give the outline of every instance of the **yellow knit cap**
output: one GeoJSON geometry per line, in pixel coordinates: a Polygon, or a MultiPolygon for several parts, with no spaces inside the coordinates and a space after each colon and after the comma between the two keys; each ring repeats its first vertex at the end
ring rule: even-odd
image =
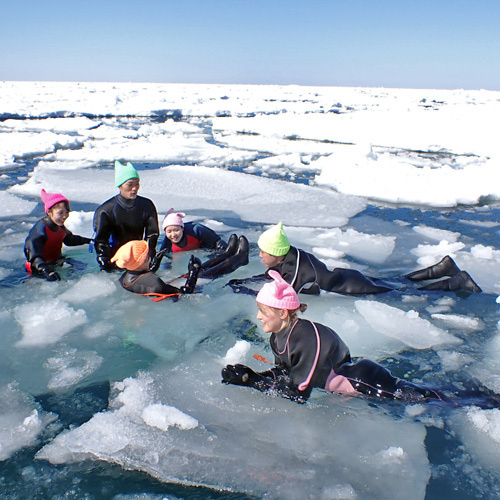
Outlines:
{"type": "Polygon", "coordinates": [[[275,257],[286,255],[290,248],[290,243],[283,229],[282,221],[281,222],[262,233],[258,240],[258,247],[264,252],[275,257]]]}
{"type": "Polygon", "coordinates": [[[143,265],[149,255],[149,250],[148,243],[143,240],[134,240],[126,243],[119,248],[111,260],[111,262],[115,262],[119,268],[126,269],[130,271],[134,271],[143,265]]]}

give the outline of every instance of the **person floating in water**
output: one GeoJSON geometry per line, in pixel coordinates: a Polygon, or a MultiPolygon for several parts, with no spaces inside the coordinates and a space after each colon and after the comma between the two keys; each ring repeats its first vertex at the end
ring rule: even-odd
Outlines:
{"type": "Polygon", "coordinates": [[[190,261],[185,285],[179,288],[173,286],[165,282],[152,271],[149,270],[151,258],[148,243],[144,240],[132,240],[121,246],[111,260],[118,268],[127,270],[121,276],[119,280],[123,288],[129,291],[140,295],[151,296],[156,301],[171,297],[177,297],[181,294],[190,294],[194,292],[201,263],[198,259],[192,257],[190,261]]]}
{"type": "Polygon", "coordinates": [[[130,162],[125,165],[116,160],[115,165],[115,184],[119,189],[119,194],[108,200],[98,207],[94,215],[95,247],[97,255],[97,261],[103,271],[111,271],[116,268],[111,262],[111,258],[122,245],[129,241],[143,239],[148,241],[151,258],[156,254],[156,246],[159,235],[158,217],[156,208],[152,200],[137,195],[140,185],[140,180],[138,172],[130,162]]]}
{"type": "Polygon", "coordinates": [[[175,212],[173,208],[169,210],[162,223],[162,228],[165,232],[165,237],[160,248],[163,253],[190,251],[202,248],[218,251],[224,251],[227,245],[218,234],[206,226],[202,224],[194,222],[184,222],[185,213],[181,212],[175,212]]]}
{"type": "MultiPolygon", "coordinates": [[[[442,394],[431,388],[411,383],[393,376],[390,371],[379,364],[368,359],[360,359],[353,363],[348,347],[334,330],[324,325],[297,317],[299,312],[305,311],[306,306],[300,303],[297,293],[275,270],[269,270],[272,281],[263,285],[256,298],[258,309],[257,319],[260,320],[264,333],[271,333],[270,345],[274,355],[276,366],[266,371],[257,373],[249,367],[242,364],[228,365],[222,369],[222,383],[246,386],[265,392],[275,393],[299,402],[306,402],[313,389],[318,388],[337,393],[352,395],[358,393],[381,398],[397,399],[412,402],[437,400],[448,401],[442,394]]],[[[472,392],[463,391],[463,403],[468,404],[475,398],[474,404],[489,407],[499,407],[499,399],[477,390],[472,392]]],[[[456,400],[448,400],[454,405],[456,400]]]]}
{"type": "Polygon", "coordinates": [[[152,260],[150,270],[157,271],[165,254],[172,252],[190,251],[202,248],[216,250],[216,255],[202,264],[199,274],[199,278],[216,278],[234,271],[249,262],[249,244],[246,237],[240,235],[239,239],[235,233],[231,235],[227,244],[213,231],[204,225],[190,222],[184,223],[185,214],[181,212],[176,212],[171,209],[164,219],[162,226],[166,234],[160,250],[152,260]]]}
{"type": "MultiPolygon", "coordinates": [[[[359,271],[352,269],[336,268],[330,271],[326,265],[312,254],[291,246],[281,222],[261,234],[258,241],[260,252],[260,257],[267,268],[277,270],[287,283],[291,284],[297,293],[312,294],[319,294],[321,290],[345,294],[374,294],[387,292],[395,289],[393,285],[379,278],[367,277],[359,271]]],[[[461,271],[450,256],[445,256],[441,261],[434,265],[424,269],[415,271],[402,278],[409,283],[430,280],[438,280],[418,288],[420,290],[462,291],[474,293],[481,292],[480,288],[466,271],[461,271]]],[[[235,291],[239,291],[240,286],[248,280],[237,280],[229,283],[235,291]]],[[[269,278],[264,274],[249,279],[248,281],[257,281],[269,278]]],[[[249,290],[243,287],[243,292],[249,290]]]]}
{"type": "Polygon", "coordinates": [[[165,282],[157,276],[152,268],[152,261],[148,245],[145,240],[136,240],[128,242],[120,248],[112,258],[111,262],[121,269],[127,269],[120,278],[120,282],[125,289],[138,294],[156,296],[156,300],[181,294],[194,293],[197,281],[199,277],[213,279],[232,271],[248,262],[248,242],[245,237],[238,238],[233,234],[225,251],[204,263],[192,255],[188,267],[188,273],[180,277],[186,279],[185,285],[179,288],[165,282]]]}
{"type": "Polygon", "coordinates": [[[60,276],[55,267],[65,262],[75,266],[84,264],[62,256],[62,245],[77,246],[91,243],[91,239],[83,236],[75,235],[63,225],[69,216],[70,210],[69,200],[60,193],[49,193],[41,188],[41,199],[44,204],[44,209],[46,216],[39,220],[31,229],[25,241],[24,252],[26,259],[25,266],[27,271],[31,274],[45,278],[49,281],[55,281],[60,280],[60,276]]]}

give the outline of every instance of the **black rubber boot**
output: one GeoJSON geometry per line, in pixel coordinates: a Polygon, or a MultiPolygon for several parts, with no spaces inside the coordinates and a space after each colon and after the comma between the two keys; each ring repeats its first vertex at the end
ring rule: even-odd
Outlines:
{"type": "Polygon", "coordinates": [[[445,276],[452,277],[456,276],[460,271],[460,270],[452,258],[448,255],[447,255],[436,264],[420,270],[415,271],[406,275],[405,277],[410,280],[415,281],[420,281],[424,280],[440,278],[445,276]]]}
{"type": "Polygon", "coordinates": [[[231,256],[236,254],[238,247],[238,238],[236,234],[232,234],[229,239],[226,249],[221,253],[217,255],[211,259],[205,262],[201,265],[202,269],[210,268],[224,261],[231,256]]]}
{"type": "Polygon", "coordinates": [[[215,278],[232,272],[242,266],[248,264],[249,260],[249,244],[247,238],[244,236],[240,236],[236,253],[234,255],[230,256],[223,261],[213,266],[201,269],[199,277],[210,278],[215,278]]]}
{"type": "Polygon", "coordinates": [[[181,293],[186,294],[191,294],[194,292],[198,277],[201,267],[201,260],[192,255],[188,265],[188,275],[186,280],[185,285],[180,288],[181,293]]]}
{"type": "Polygon", "coordinates": [[[460,271],[458,274],[450,278],[432,283],[426,286],[418,289],[421,290],[426,290],[431,291],[435,290],[450,291],[464,291],[474,293],[478,293],[482,291],[480,287],[476,284],[469,274],[465,271],[460,271]]]}

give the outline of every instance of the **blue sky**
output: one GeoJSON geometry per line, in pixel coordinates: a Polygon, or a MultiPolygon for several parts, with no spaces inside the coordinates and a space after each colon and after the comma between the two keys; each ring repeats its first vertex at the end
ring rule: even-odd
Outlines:
{"type": "Polygon", "coordinates": [[[3,0],[0,12],[0,80],[109,81],[184,83],[271,84],[424,88],[500,90],[500,0],[391,0],[290,0],[211,0],[140,0],[3,0]]]}

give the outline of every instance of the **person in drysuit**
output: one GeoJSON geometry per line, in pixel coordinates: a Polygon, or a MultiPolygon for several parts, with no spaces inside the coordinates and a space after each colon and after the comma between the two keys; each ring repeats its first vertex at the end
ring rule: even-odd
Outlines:
{"type": "Polygon", "coordinates": [[[270,334],[270,346],[275,358],[275,366],[263,372],[256,372],[244,364],[226,365],[221,372],[223,383],[244,386],[288,398],[301,403],[306,402],[314,388],[317,388],[346,395],[362,394],[381,399],[394,399],[412,403],[430,401],[445,402],[454,405],[462,405],[475,404],[481,407],[490,408],[500,408],[500,398],[496,395],[480,389],[454,391],[453,396],[449,397],[428,386],[418,385],[396,377],[388,370],[380,364],[368,359],[352,360],[349,349],[339,335],[332,329],[319,323],[299,318],[297,313],[305,311],[306,305],[300,303],[297,293],[292,286],[285,281],[277,271],[270,269],[269,274],[272,281],[263,285],[256,298],[258,310],[257,319],[261,322],[263,331],[270,334]]]}
{"type": "Polygon", "coordinates": [[[111,258],[121,246],[129,241],[145,239],[148,243],[151,257],[155,255],[157,242],[159,235],[158,217],[156,207],[150,199],[138,196],[138,191],[140,187],[140,181],[138,172],[130,162],[125,165],[116,160],[115,165],[115,184],[121,192],[105,202],[96,209],[93,222],[95,234],[94,238],[98,264],[103,271],[113,271],[117,267],[111,262],[111,258]]]}
{"type": "Polygon", "coordinates": [[[46,216],[39,220],[31,229],[25,241],[24,250],[26,259],[25,266],[28,273],[45,278],[49,281],[55,281],[60,280],[60,276],[56,269],[60,265],[67,263],[76,267],[85,265],[73,259],[64,258],[62,252],[62,245],[77,246],[91,243],[92,239],[74,234],[65,227],[64,223],[68,219],[70,211],[69,200],[60,193],[49,193],[41,188],[41,199],[44,204],[44,209],[46,216]]]}
{"type": "Polygon", "coordinates": [[[152,271],[150,269],[150,263],[151,259],[148,244],[145,240],[134,240],[126,243],[120,247],[111,260],[119,269],[125,269],[119,280],[124,289],[139,295],[150,296],[153,300],[158,301],[167,298],[176,298],[181,294],[190,294],[194,292],[201,263],[198,259],[192,257],[190,261],[185,285],[179,288],[173,286],[165,282],[152,271]]]}
{"type": "MultiPolygon", "coordinates": [[[[359,271],[352,269],[336,268],[330,271],[327,266],[312,254],[291,246],[281,222],[261,234],[258,241],[262,261],[268,269],[277,270],[287,283],[291,284],[297,293],[312,294],[319,294],[321,290],[345,294],[375,294],[387,292],[395,289],[393,285],[382,279],[365,276],[359,271]]],[[[408,284],[418,281],[436,280],[417,289],[426,291],[436,290],[449,291],[462,291],[474,293],[481,292],[481,289],[467,272],[460,270],[456,264],[450,256],[445,256],[440,262],[427,268],[415,271],[403,277],[401,281],[408,284]]],[[[236,292],[247,281],[269,280],[267,273],[244,280],[236,280],[228,283],[236,292]]]]}

